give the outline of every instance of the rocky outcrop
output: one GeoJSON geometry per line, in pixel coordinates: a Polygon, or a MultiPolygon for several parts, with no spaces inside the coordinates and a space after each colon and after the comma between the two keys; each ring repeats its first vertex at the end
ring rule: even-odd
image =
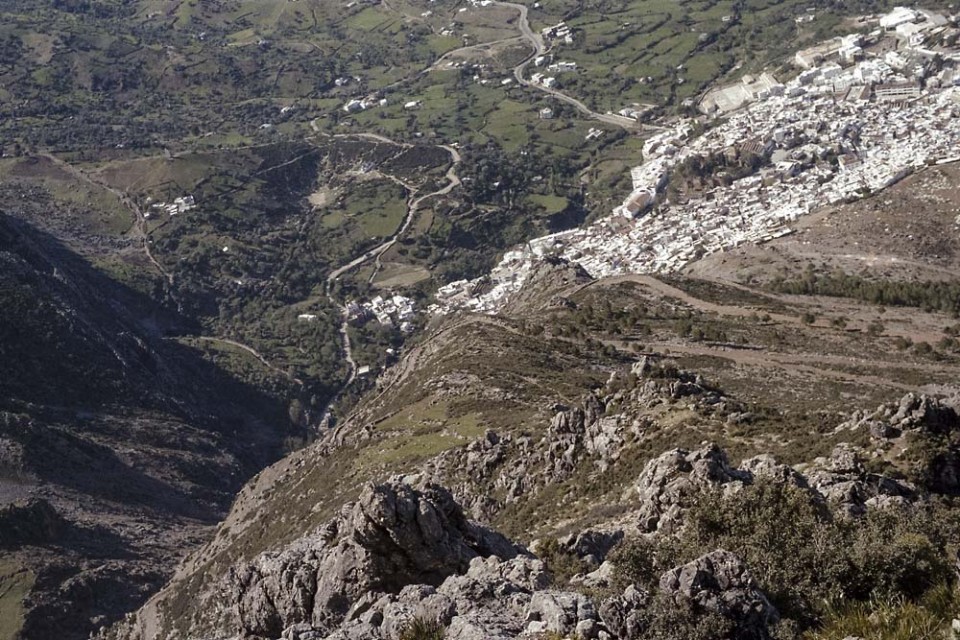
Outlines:
{"type": "Polygon", "coordinates": [[[708,385],[701,376],[679,369],[671,363],[644,357],[626,371],[613,371],[607,384],[585,395],[576,407],[554,405],[554,414],[545,432],[538,438],[489,432],[463,449],[449,450],[426,464],[425,476],[437,482],[449,482],[451,478],[463,478],[463,482],[453,482],[450,489],[476,519],[490,519],[504,506],[535,495],[545,487],[567,481],[586,463],[602,473],[618,461],[624,448],[643,436],[653,423],[642,411],[674,402],[707,412],[739,410],[739,406],[708,385]],[[490,497],[494,493],[504,496],[497,501],[490,497]]]}
{"type": "Polygon", "coordinates": [[[888,403],[880,406],[874,411],[857,411],[839,427],[849,429],[866,428],[875,438],[882,439],[898,438],[904,431],[921,430],[934,434],[945,435],[960,429],[960,397],[936,398],[921,394],[907,393],[898,402],[888,403]]]}
{"type": "Polygon", "coordinates": [[[501,558],[513,558],[522,550],[494,532],[469,522],[448,491],[432,484],[419,491],[396,480],[367,488],[356,503],[345,506],[340,515],[312,535],[299,540],[281,552],[263,554],[251,562],[232,568],[210,600],[211,611],[216,611],[217,626],[252,636],[275,637],[294,625],[308,624],[314,631],[331,632],[346,621],[372,624],[374,619],[360,620],[380,597],[401,593],[406,586],[418,584],[436,587],[451,575],[466,573],[473,559],[495,555],[501,558]]]}
{"type": "Polygon", "coordinates": [[[508,561],[495,556],[474,558],[465,574],[449,576],[440,586],[412,585],[405,588],[398,594],[382,596],[369,606],[352,608],[360,615],[349,614],[341,628],[328,638],[394,639],[414,619],[436,622],[447,628],[444,637],[448,640],[484,640],[500,638],[536,638],[547,632],[563,634],[577,634],[583,639],[611,638],[600,621],[593,600],[581,593],[548,589],[549,577],[542,562],[529,556],[519,555],[508,561]]]}
{"type": "Polygon", "coordinates": [[[908,393],[897,402],[882,405],[872,412],[857,412],[840,427],[852,429],[867,428],[872,437],[882,443],[893,442],[904,436],[919,436],[928,440],[928,453],[916,462],[915,477],[924,488],[935,493],[960,496],[960,410],[960,396],[940,398],[908,393]]]}
{"type": "Polygon", "coordinates": [[[684,600],[694,605],[695,609],[721,615],[736,624],[735,637],[742,640],[765,640],[770,638],[769,626],[779,620],[779,613],[760,590],[748,569],[738,556],[723,550],[716,550],[680,567],[675,568],[661,575],[659,586],[663,594],[676,600],[684,600]]]}
{"type": "Polygon", "coordinates": [[[791,484],[810,491],[814,499],[837,505],[841,512],[854,516],[862,514],[869,508],[880,508],[913,501],[919,496],[917,489],[910,483],[866,471],[860,451],[848,445],[839,445],[829,457],[819,458],[803,473],[779,463],[770,455],[763,455],[744,460],[737,469],[731,466],[725,452],[713,443],[695,451],[677,449],[664,453],[648,463],[634,485],[640,504],[636,512],[636,522],[641,532],[669,532],[681,523],[686,509],[695,502],[700,493],[711,490],[735,491],[760,479],[791,484]]]}
{"type": "Polygon", "coordinates": [[[842,444],[837,446],[829,457],[817,458],[806,473],[806,478],[809,484],[817,493],[838,506],[842,513],[853,516],[862,515],[869,507],[886,507],[912,501],[918,497],[917,488],[907,482],[868,472],[864,465],[862,452],[851,445],[842,444]]]}
{"type": "Polygon", "coordinates": [[[30,499],[22,502],[16,502],[0,507],[0,547],[12,547],[25,544],[35,545],[51,543],[59,537],[66,527],[66,523],[50,503],[42,499],[30,499]]]}
{"type": "Polygon", "coordinates": [[[527,609],[527,619],[530,621],[526,628],[527,633],[538,633],[551,632],[565,635],[574,634],[582,638],[596,638],[600,632],[597,613],[591,599],[581,593],[541,591],[533,595],[527,609]]]}
{"type": "Polygon", "coordinates": [[[679,524],[686,508],[690,506],[698,493],[708,489],[725,485],[741,486],[753,480],[749,473],[732,468],[725,453],[715,445],[710,445],[692,452],[681,449],[669,451],[650,461],[646,466],[634,486],[640,501],[640,506],[636,513],[638,524],[641,531],[648,532],[669,530],[679,524]]]}
{"type": "Polygon", "coordinates": [[[640,638],[647,627],[644,612],[650,601],[650,594],[630,584],[622,593],[606,599],[601,604],[599,608],[599,615],[602,622],[610,633],[617,638],[640,638]]]}
{"type": "Polygon", "coordinates": [[[560,548],[584,560],[589,564],[595,566],[600,564],[615,545],[623,539],[625,533],[619,529],[606,530],[594,529],[589,529],[573,534],[569,534],[558,539],[560,548]]]}

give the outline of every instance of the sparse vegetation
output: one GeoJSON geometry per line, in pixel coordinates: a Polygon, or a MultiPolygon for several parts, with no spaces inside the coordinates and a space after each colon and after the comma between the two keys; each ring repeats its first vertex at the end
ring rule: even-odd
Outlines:
{"type": "Polygon", "coordinates": [[[553,583],[561,587],[567,584],[574,575],[588,572],[591,567],[574,553],[562,548],[556,539],[551,537],[540,542],[536,549],[537,556],[544,562],[553,579],[553,583]]]}
{"type": "MultiPolygon", "coordinates": [[[[615,554],[622,582],[635,582],[654,590],[661,572],[721,547],[742,557],[761,587],[786,620],[792,620],[797,630],[817,633],[851,624],[858,615],[888,616],[874,628],[879,632],[890,622],[889,611],[897,608],[927,623],[943,614],[943,602],[955,598],[953,570],[949,562],[960,534],[955,508],[943,502],[916,506],[908,510],[870,511],[865,517],[850,519],[830,514],[825,506],[812,501],[808,492],[787,483],[763,481],[728,496],[713,491],[692,506],[685,528],[676,536],[661,536],[654,540],[638,539],[624,542],[615,554]]],[[[942,629],[950,620],[940,617],[935,628],[942,629]]]]}

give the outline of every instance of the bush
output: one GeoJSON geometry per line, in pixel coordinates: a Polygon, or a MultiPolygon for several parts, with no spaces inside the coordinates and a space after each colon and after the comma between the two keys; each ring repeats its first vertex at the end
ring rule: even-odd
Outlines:
{"type": "Polygon", "coordinates": [[[647,619],[645,623],[646,628],[643,635],[644,640],[722,640],[729,637],[734,631],[734,625],[719,614],[699,611],[695,611],[691,606],[658,596],[652,602],[645,612],[647,619]]]}
{"type": "Polygon", "coordinates": [[[547,570],[550,574],[554,585],[566,585],[574,575],[590,571],[590,566],[574,553],[563,548],[555,538],[548,538],[537,545],[536,554],[544,563],[547,570]]]}
{"type": "Polygon", "coordinates": [[[811,640],[830,640],[849,637],[869,638],[873,640],[918,640],[926,638],[945,638],[944,627],[960,607],[960,601],[955,590],[944,584],[931,589],[920,602],[914,602],[901,597],[878,601],[854,602],[843,607],[830,610],[821,629],[806,636],[811,640]]]}
{"type": "Polygon", "coordinates": [[[445,627],[437,621],[426,620],[419,617],[415,617],[404,627],[399,636],[399,640],[443,640],[445,633],[445,627]]]}
{"type": "Polygon", "coordinates": [[[610,557],[618,568],[620,584],[635,583],[654,590],[662,573],[721,547],[738,555],[744,560],[764,592],[781,613],[787,625],[801,630],[815,628],[832,612],[829,603],[846,602],[867,603],[901,598],[905,602],[917,602],[933,589],[952,582],[952,569],[947,560],[960,532],[960,521],[955,510],[937,504],[871,512],[857,519],[835,517],[807,491],[786,483],[760,481],[728,497],[718,491],[708,493],[689,511],[685,526],[677,535],[623,542],[610,557]]]}

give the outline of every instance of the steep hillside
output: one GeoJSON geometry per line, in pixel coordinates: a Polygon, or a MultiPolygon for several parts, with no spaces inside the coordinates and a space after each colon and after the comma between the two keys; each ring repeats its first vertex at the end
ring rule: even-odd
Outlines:
{"type": "Polygon", "coordinates": [[[165,338],[190,328],[187,320],[107,278],[53,238],[16,219],[0,214],[0,518],[0,546],[4,570],[0,592],[5,618],[3,633],[8,638],[22,625],[22,638],[85,638],[91,629],[134,607],[165,580],[184,548],[203,539],[246,478],[282,454],[284,438],[299,435],[279,401],[226,375],[200,353],[165,338]]]}
{"type": "MultiPolygon", "coordinates": [[[[870,537],[874,529],[833,531],[830,517],[765,492],[763,478],[802,478],[796,485],[816,488],[815,502],[855,517],[876,507],[930,500],[937,505],[958,493],[956,401],[941,403],[907,391],[941,392],[953,385],[960,363],[955,354],[896,350],[897,340],[935,331],[951,322],[949,316],[906,311],[879,331],[866,320],[839,324],[813,312],[819,300],[760,292],[699,280],[665,282],[648,276],[592,282],[576,269],[558,261],[538,273],[526,296],[501,316],[456,316],[437,323],[342,424],[326,438],[265,470],[242,491],[213,541],[190,558],[167,587],[125,624],[104,633],[106,638],[253,637],[395,637],[414,615],[440,619],[450,638],[515,637],[523,631],[582,632],[585,637],[638,637],[639,628],[660,629],[648,637],[769,637],[778,608],[789,621],[780,638],[832,622],[818,591],[788,591],[770,566],[754,567],[756,582],[740,562],[759,541],[742,535],[758,524],[724,520],[704,538],[669,543],[696,492],[735,482],[759,487],[743,496],[775,511],[797,509],[826,535],[870,537]],[[402,497],[404,484],[430,492],[435,484],[446,486],[468,516],[535,550],[546,565],[529,566],[526,560],[468,560],[491,553],[472,543],[436,575],[417,563],[418,541],[403,530],[412,514],[439,510],[456,520],[441,498],[402,497]],[[747,609],[762,604],[760,619],[706,606],[720,620],[713,632],[673,613],[659,598],[687,587],[651,586],[651,571],[696,572],[696,562],[741,576],[716,579],[739,585],[747,609]],[[607,565],[604,586],[621,592],[597,590],[599,575],[568,585],[569,576],[594,569],[618,540],[654,532],[666,547],[656,563],[620,560],[616,581],[607,565]],[[449,599],[490,598],[488,608],[425,609],[423,582],[449,599]],[[619,597],[620,623],[583,612],[619,597]],[[380,559],[410,556],[413,568],[378,568],[380,559]],[[537,594],[547,588],[563,613],[549,614],[537,594]],[[704,556],[722,544],[733,548],[738,558],[704,556]],[[674,618],[676,635],[660,635],[674,618]],[[396,475],[402,482],[370,489],[396,475]],[[508,603],[507,593],[528,594],[508,603]]],[[[942,556],[955,540],[950,529],[928,539],[942,556]]],[[[792,575],[817,570],[815,564],[776,568],[792,575]]],[[[906,527],[895,535],[933,536],[932,530],[906,527]]],[[[854,598],[878,595],[882,586],[870,582],[854,598]]],[[[948,581],[946,573],[932,573],[917,580],[948,581]]],[[[837,566],[849,561],[837,545],[837,566]]],[[[870,319],[869,302],[860,311],[870,319]]]]}

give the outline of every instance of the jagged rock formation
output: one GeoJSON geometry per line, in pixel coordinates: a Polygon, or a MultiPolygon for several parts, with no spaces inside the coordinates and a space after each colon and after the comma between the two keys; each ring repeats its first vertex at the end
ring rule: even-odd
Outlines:
{"type": "Polygon", "coordinates": [[[904,431],[918,429],[937,434],[945,435],[960,427],[960,417],[957,412],[960,407],[960,398],[956,397],[941,399],[934,398],[921,394],[907,393],[898,402],[882,405],[872,412],[857,411],[840,427],[853,428],[868,428],[871,434],[879,438],[896,438],[904,431]]]}
{"type": "MultiPolygon", "coordinates": [[[[363,613],[372,626],[368,609],[385,596],[399,593],[410,584],[438,587],[448,576],[466,572],[474,558],[493,556],[509,560],[522,551],[496,533],[467,521],[447,490],[430,484],[419,492],[398,481],[368,488],[355,504],[346,505],[339,516],[313,534],[299,540],[281,552],[263,554],[250,563],[233,568],[208,598],[207,615],[220,627],[237,629],[248,635],[274,637],[293,625],[308,623],[313,630],[331,632],[344,621],[353,622],[363,613]]],[[[392,602],[388,597],[381,608],[392,602]]]]}
{"type": "Polygon", "coordinates": [[[723,550],[717,550],[665,573],[660,580],[660,591],[673,599],[690,601],[696,607],[708,612],[719,614],[736,623],[736,637],[745,640],[764,640],[769,637],[768,627],[779,619],[779,614],[759,589],[748,569],[736,555],[723,550]]]}
{"type": "MultiPolygon", "coordinates": [[[[725,425],[751,420],[744,405],[668,362],[644,358],[583,396],[576,406],[553,404],[541,431],[488,429],[481,436],[428,458],[401,478],[368,488],[319,528],[316,520],[292,542],[256,543],[245,560],[222,564],[257,502],[279,501],[278,495],[306,496],[299,508],[308,510],[325,496],[303,478],[344,449],[378,437],[377,422],[362,423],[288,459],[241,496],[237,513],[208,551],[136,619],[105,637],[135,640],[184,637],[215,638],[238,635],[303,640],[394,639],[415,619],[435,621],[446,628],[446,639],[521,638],[553,633],[611,640],[639,637],[664,620],[651,613],[668,601],[715,617],[745,638],[767,639],[778,615],[742,561],[720,549],[664,573],[659,582],[622,586],[610,550],[623,539],[639,536],[660,537],[682,532],[688,508],[709,492],[736,493],[761,480],[798,486],[826,510],[856,518],[871,508],[891,508],[923,498],[923,488],[870,471],[864,460],[873,453],[843,445],[805,465],[789,466],[764,453],[733,464],[724,450],[715,444],[673,449],[634,465],[632,475],[623,474],[623,464],[659,426],[657,417],[680,409],[697,418],[725,425]],[[612,511],[605,519],[560,537],[552,547],[575,558],[585,572],[561,584],[544,561],[465,517],[488,522],[541,496],[560,502],[547,488],[583,477],[599,477],[611,471],[620,473],[621,483],[606,494],[612,511]],[[189,588],[191,602],[176,601],[177,590],[189,588]]],[[[480,383],[457,372],[439,375],[432,390],[448,401],[480,383]]],[[[910,407],[897,421],[949,423],[950,415],[931,404],[910,407]]],[[[292,527],[311,520],[302,516],[292,527]]]]}
{"type": "Polygon", "coordinates": [[[628,374],[614,372],[605,386],[585,395],[576,407],[558,406],[544,433],[538,438],[490,432],[462,449],[453,449],[428,462],[424,472],[439,483],[447,481],[459,472],[465,481],[451,485],[454,495],[467,506],[471,514],[478,519],[489,519],[505,506],[535,495],[545,487],[568,480],[584,463],[591,463],[601,473],[617,461],[624,447],[640,438],[651,426],[651,420],[636,411],[677,402],[688,403],[702,411],[722,413],[740,411],[740,405],[709,386],[700,376],[679,369],[669,362],[661,362],[645,357],[632,366],[628,374]],[[500,501],[491,498],[493,492],[503,493],[500,501]]]}
{"type": "MultiPolygon", "coordinates": [[[[199,601],[189,629],[179,629],[167,638],[183,634],[212,638],[226,635],[291,640],[393,640],[415,619],[437,622],[445,627],[447,640],[535,638],[546,632],[603,640],[634,638],[645,628],[649,595],[631,586],[621,594],[598,601],[583,593],[553,588],[543,562],[490,529],[468,521],[447,490],[432,484],[417,490],[398,479],[368,488],[356,503],[346,505],[338,516],[309,536],[297,540],[282,551],[262,554],[252,561],[235,566],[199,601]]],[[[721,550],[663,574],[660,591],[669,597],[689,599],[694,605],[733,620],[748,638],[766,638],[766,629],[778,616],[739,559],[721,550]]],[[[113,638],[152,638],[141,625],[133,624],[113,631],[113,638]]]]}
{"type": "Polygon", "coordinates": [[[943,494],[960,495],[960,396],[937,398],[910,393],[901,398],[899,402],[882,405],[872,412],[857,412],[840,427],[852,429],[867,429],[876,440],[882,443],[901,442],[905,439],[925,439],[934,452],[922,462],[922,468],[916,469],[916,474],[926,489],[943,494]]]}
{"type": "Polygon", "coordinates": [[[698,494],[710,490],[736,491],[758,478],[790,483],[796,486],[810,490],[815,498],[837,504],[848,515],[862,514],[869,507],[882,507],[914,500],[918,495],[917,489],[909,483],[866,471],[860,453],[849,445],[839,445],[828,458],[818,458],[805,474],[778,463],[772,456],[763,455],[744,460],[737,469],[731,466],[725,452],[715,445],[708,445],[696,451],[677,449],[665,453],[650,461],[634,485],[641,504],[637,512],[639,530],[645,532],[668,531],[682,523],[683,512],[696,501],[698,494]]]}
{"type": "Polygon", "coordinates": [[[668,530],[679,521],[682,511],[700,491],[720,485],[749,482],[750,478],[746,473],[731,468],[724,452],[714,445],[698,451],[690,452],[680,449],[667,452],[649,462],[635,484],[636,489],[641,505],[639,511],[639,526],[642,531],[668,530]]]}

